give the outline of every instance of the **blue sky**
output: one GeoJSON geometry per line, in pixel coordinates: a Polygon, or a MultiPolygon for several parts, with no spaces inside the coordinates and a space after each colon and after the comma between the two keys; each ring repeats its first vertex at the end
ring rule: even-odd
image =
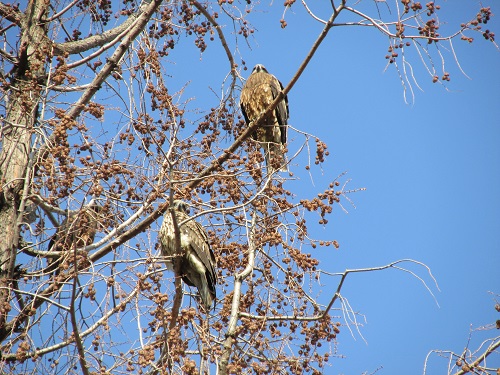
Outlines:
{"type": "MultiPolygon", "coordinates": [[[[302,165],[291,167],[300,180],[296,183],[297,195],[310,195],[320,191],[341,172],[348,171],[351,188],[366,187],[367,191],[351,194],[355,209],[346,202],[347,215],[337,208],[327,227],[316,226],[312,231],[314,237],[340,241],[341,248],[336,252],[330,248],[309,250],[322,261],[322,268],[331,272],[341,272],[346,269],[381,266],[398,259],[410,258],[428,264],[439,284],[439,292],[423,267],[407,266],[424,279],[436,297],[439,307],[422,284],[408,274],[394,270],[350,276],[343,292],[355,311],[366,316],[366,322],[360,330],[367,343],[356,332],[352,338],[345,326],[339,337],[338,354],[346,358],[333,360],[326,374],[352,374],[371,373],[382,366],[378,374],[422,374],[426,354],[433,349],[461,352],[467,344],[470,329],[494,323],[500,316],[494,309],[495,296],[487,292],[500,293],[500,94],[500,52],[477,33],[473,44],[457,41],[454,45],[460,64],[470,79],[462,74],[446,49],[442,49],[451,78],[447,90],[441,85],[432,83],[416,55],[409,56],[422,91],[416,89],[413,103],[405,104],[401,82],[394,68],[384,72],[388,42],[385,36],[370,28],[340,27],[332,30],[307,69],[289,95],[291,126],[320,136],[329,146],[330,156],[320,169],[314,169],[314,188],[302,165]]],[[[261,62],[286,85],[322,28],[320,24],[312,21],[298,2],[287,16],[288,27],[283,31],[279,26],[282,11],[281,2],[270,7],[263,2],[249,19],[256,27],[255,39],[250,39],[251,50],[240,42],[240,51],[249,68],[261,62]]],[[[217,89],[228,68],[227,62],[221,63],[217,56],[221,51],[215,40],[200,60],[194,51],[188,69],[182,63],[172,67],[174,77],[184,74],[193,82],[187,90],[188,95],[210,97],[208,86],[217,89]],[[207,62],[211,69],[207,78],[207,62]]],[[[451,30],[462,21],[472,18],[479,6],[477,1],[443,2],[442,20],[450,21],[443,29],[451,30]]],[[[429,361],[428,374],[446,373],[448,362],[433,355],[429,361]]],[[[485,338],[496,336],[497,330],[474,331],[469,347],[474,350],[485,338]]],[[[500,366],[499,354],[490,356],[488,363],[492,368],[500,366]]],[[[336,286],[335,279],[325,280],[325,296],[336,286]]],[[[494,31],[500,31],[498,18],[487,24],[494,31]]],[[[373,2],[361,4],[374,15],[373,2]]],[[[324,17],[328,16],[320,4],[313,3],[324,17]]]]}
{"type": "MultiPolygon", "coordinates": [[[[436,298],[437,303],[421,282],[407,273],[395,270],[349,275],[342,293],[356,312],[366,317],[359,334],[342,327],[338,340],[337,354],[324,374],[370,374],[380,368],[377,374],[422,374],[426,355],[433,349],[461,352],[467,344],[470,329],[494,323],[500,316],[494,309],[495,297],[487,292],[500,293],[500,94],[500,52],[477,33],[473,44],[457,41],[454,45],[460,64],[470,79],[463,75],[444,44],[441,50],[446,59],[446,70],[452,75],[447,91],[441,84],[433,84],[416,53],[407,52],[422,92],[414,86],[415,98],[410,104],[405,103],[401,81],[392,66],[385,72],[388,38],[372,28],[338,27],[332,29],[310,64],[289,95],[290,123],[294,128],[317,135],[327,144],[330,155],[321,168],[312,167],[313,183],[304,168],[305,154],[290,167],[297,179],[286,184],[299,198],[313,197],[344,171],[348,172],[342,181],[352,179],[347,188],[367,188],[350,196],[357,208],[344,201],[348,215],[337,206],[326,227],[310,223],[311,235],[316,238],[339,241],[341,248],[303,248],[321,260],[321,268],[330,272],[342,272],[346,269],[382,266],[399,259],[411,258],[429,266],[439,285],[438,290],[424,268],[409,264],[405,265],[425,281],[436,298]]],[[[257,30],[248,45],[239,39],[238,50],[250,69],[242,74],[247,77],[255,64],[262,63],[286,85],[298,68],[323,27],[308,16],[299,2],[286,15],[288,28],[280,29],[282,5],[263,2],[247,17],[257,30]]],[[[187,106],[190,111],[218,106],[221,84],[230,69],[218,40],[211,42],[203,55],[192,45],[193,39],[185,39],[164,60],[170,93],[180,89],[189,81],[181,100],[196,99],[187,106]]],[[[477,1],[442,2],[443,34],[474,16],[479,6],[477,1]]],[[[449,362],[434,355],[430,359],[427,374],[445,374],[449,362]]],[[[474,349],[484,340],[497,334],[496,329],[473,332],[469,348],[474,349]]],[[[339,279],[322,277],[324,302],[328,301],[339,279]]],[[[328,1],[309,3],[324,19],[329,17],[328,1]]],[[[290,151],[302,145],[303,137],[290,131],[290,151]]],[[[232,51],[236,51],[232,25],[225,25],[224,30],[232,51]]],[[[358,5],[374,16],[379,15],[370,0],[358,5]]],[[[492,367],[500,367],[500,355],[492,355],[487,363],[492,367]]],[[[494,17],[488,27],[500,34],[499,21],[494,17]]],[[[353,21],[343,12],[337,22],[353,21]]],[[[381,3],[381,16],[394,20],[383,8],[381,3]]]]}
{"type": "MultiPolygon", "coordinates": [[[[311,67],[301,79],[290,97],[293,124],[306,130],[311,122],[329,146],[332,156],[324,165],[325,175],[348,170],[354,186],[365,186],[368,191],[352,195],[357,208],[346,215],[339,210],[330,230],[316,229],[326,237],[332,232],[341,245],[341,251],[325,255],[324,260],[334,270],[382,265],[397,259],[412,258],[428,264],[437,279],[441,292],[437,292],[430,279],[426,278],[437,298],[440,308],[420,283],[409,275],[392,271],[352,276],[344,293],[356,310],[366,315],[367,323],[361,330],[367,344],[357,336],[354,342],[345,329],[340,338],[339,352],[348,358],[334,362],[331,374],[372,372],[381,365],[383,374],[422,373],[425,356],[432,349],[462,351],[466,345],[470,328],[493,323],[499,317],[494,308],[494,300],[488,291],[499,293],[500,235],[500,62],[498,49],[476,36],[472,46],[457,42],[456,49],[462,66],[472,80],[461,75],[450,59],[449,64],[452,77],[448,93],[440,86],[432,84],[417,61],[414,66],[420,74],[423,92],[417,92],[414,105],[405,105],[399,80],[393,69],[383,74],[386,38],[372,30],[333,29],[311,67]]],[[[433,357],[429,373],[446,373],[447,361],[433,357]]],[[[486,336],[478,332],[473,335],[472,349],[486,336]]],[[[497,367],[500,363],[498,354],[494,360],[497,367]]],[[[498,332],[487,331],[491,338],[498,332]]],[[[426,276],[421,268],[419,275],[426,276]]]]}
{"type": "MultiPolygon", "coordinates": [[[[414,259],[429,266],[439,285],[438,290],[424,268],[409,264],[405,265],[425,281],[436,298],[437,303],[421,282],[407,273],[394,270],[350,275],[342,291],[354,310],[366,317],[359,334],[341,326],[337,354],[325,374],[369,374],[381,368],[377,374],[422,374],[426,354],[433,349],[461,352],[467,344],[470,329],[494,323],[500,316],[494,309],[495,297],[487,291],[500,294],[500,95],[500,52],[477,33],[473,45],[458,41],[454,44],[461,66],[471,79],[463,75],[444,46],[442,50],[451,79],[447,90],[441,85],[432,83],[416,54],[408,54],[422,91],[415,88],[415,97],[411,104],[405,104],[400,78],[392,67],[385,72],[388,38],[371,28],[335,27],[331,32],[289,95],[291,127],[318,135],[327,144],[330,155],[321,168],[312,167],[313,184],[304,167],[305,157],[298,158],[290,168],[298,179],[287,186],[301,198],[312,197],[323,190],[340,174],[347,170],[348,188],[367,188],[349,196],[357,208],[344,201],[347,214],[337,206],[326,227],[309,223],[312,237],[339,241],[341,248],[303,248],[321,260],[320,268],[330,272],[342,272],[346,269],[382,266],[399,259],[414,259]]],[[[237,48],[249,68],[244,77],[256,63],[262,63],[286,85],[296,71],[323,27],[308,16],[299,2],[285,15],[289,27],[281,30],[279,21],[283,10],[281,1],[271,6],[264,1],[248,17],[257,31],[247,46],[241,39],[237,48]]],[[[173,93],[190,80],[182,99],[196,99],[188,109],[217,107],[221,83],[228,72],[229,64],[221,57],[222,49],[216,38],[201,57],[189,38],[174,49],[164,61],[166,71],[172,75],[169,88],[173,93]]],[[[443,33],[473,17],[479,6],[477,1],[443,2],[443,33]]],[[[449,362],[432,355],[427,374],[445,374],[449,362]]],[[[496,329],[473,332],[469,348],[474,349],[484,340],[497,334],[496,329]]],[[[324,301],[328,301],[339,279],[322,277],[324,301]]],[[[329,17],[328,1],[309,3],[324,19],[329,17]]],[[[358,5],[374,16],[379,16],[373,2],[365,0],[358,5]]],[[[290,131],[290,150],[298,148],[304,138],[290,131]]],[[[223,27],[231,47],[235,52],[232,24],[223,27]]],[[[492,355],[487,363],[492,367],[500,367],[500,355],[492,355]]],[[[500,35],[499,21],[494,17],[488,27],[500,35]]],[[[337,22],[353,20],[342,13],[337,22]]],[[[381,16],[391,18],[380,3],[381,16]]],[[[497,2],[492,12],[500,13],[497,2]]]]}

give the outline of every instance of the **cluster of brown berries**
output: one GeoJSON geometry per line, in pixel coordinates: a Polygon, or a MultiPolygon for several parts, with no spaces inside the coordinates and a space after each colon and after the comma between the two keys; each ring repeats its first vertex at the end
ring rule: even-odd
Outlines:
{"type": "Polygon", "coordinates": [[[102,119],[104,115],[104,106],[100,104],[93,102],[89,102],[83,111],[87,112],[93,116],[97,119],[102,119]]]}
{"type": "Polygon", "coordinates": [[[409,13],[410,9],[415,12],[422,9],[422,6],[420,2],[413,2],[410,0],[401,0],[402,5],[403,3],[404,9],[403,14],[409,13]]]}
{"type": "Polygon", "coordinates": [[[319,163],[323,163],[325,160],[325,156],[328,156],[329,154],[326,143],[322,142],[320,139],[316,138],[315,140],[316,144],[316,151],[315,164],[318,165],[319,163]]]}
{"type": "Polygon", "coordinates": [[[432,19],[427,21],[424,27],[418,27],[419,34],[423,36],[428,37],[428,44],[430,44],[434,41],[440,36],[437,32],[439,28],[435,19],[432,19]]]}
{"type": "Polygon", "coordinates": [[[111,0],[82,0],[76,3],[77,7],[81,9],[84,13],[90,13],[93,21],[96,22],[101,21],[104,26],[106,26],[110,19],[112,14],[111,4],[111,0]]]}
{"type": "Polygon", "coordinates": [[[440,6],[439,5],[435,5],[434,2],[430,2],[426,4],[427,11],[427,15],[430,16],[436,12],[436,10],[439,10],[440,8],[440,6]]]}
{"type": "Polygon", "coordinates": [[[407,43],[402,43],[391,45],[389,46],[388,50],[389,54],[388,54],[384,57],[389,60],[389,63],[394,63],[396,58],[399,56],[398,52],[395,51],[398,49],[403,49],[405,45],[406,46],[410,46],[412,44],[409,42],[405,42],[407,43]]]}
{"type": "Polygon", "coordinates": [[[483,33],[483,37],[487,40],[489,40],[493,42],[495,39],[495,34],[489,30],[487,30],[483,33]]]}
{"type": "Polygon", "coordinates": [[[492,15],[492,13],[490,7],[485,7],[481,8],[479,13],[477,14],[476,18],[479,23],[482,23],[487,24],[487,23],[492,15]]]}

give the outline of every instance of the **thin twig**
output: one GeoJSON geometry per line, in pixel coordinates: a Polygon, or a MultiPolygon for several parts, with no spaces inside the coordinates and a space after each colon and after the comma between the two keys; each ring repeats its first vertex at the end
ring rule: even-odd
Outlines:
{"type": "MultiPolygon", "coordinates": [[[[107,322],[110,317],[120,311],[123,311],[126,305],[134,298],[135,298],[139,291],[139,287],[137,287],[121,302],[116,306],[111,309],[92,325],[84,331],[80,332],[80,337],[85,337],[93,332],[100,326],[107,322]]],[[[55,345],[38,349],[32,352],[26,353],[26,356],[29,358],[38,357],[55,351],[72,344],[73,342],[72,338],[70,338],[65,341],[63,341],[55,345]]],[[[2,359],[9,361],[14,360],[17,354],[15,353],[7,354],[2,352],[2,359]]]]}
{"type": "Polygon", "coordinates": [[[472,371],[476,368],[492,353],[498,348],[500,347],[500,338],[498,337],[497,337],[495,342],[487,348],[483,354],[478,357],[480,358],[477,359],[472,363],[462,367],[462,369],[454,374],[455,375],[463,375],[468,373],[472,371]]]}
{"type": "MultiPolygon", "coordinates": [[[[234,153],[250,135],[254,133],[257,128],[261,126],[267,117],[277,106],[281,101],[291,90],[313,57],[319,46],[325,38],[333,25],[336,18],[345,5],[345,1],[343,1],[332,15],[310,50],[294,76],[284,89],[279,93],[267,109],[241,133],[239,137],[216,159],[211,162],[209,166],[199,173],[190,183],[186,185],[186,190],[193,190],[207,177],[218,170],[234,153]]],[[[97,252],[92,255],[91,260],[98,259],[143,231],[166,212],[169,206],[169,202],[164,202],[146,218],[144,220],[115,238],[113,241],[104,246],[97,252]]],[[[149,206],[151,203],[148,199],[143,206],[149,206]]]]}
{"type": "Polygon", "coordinates": [[[73,278],[70,307],[70,313],[71,323],[73,330],[72,336],[75,342],[77,350],[82,373],[85,375],[90,375],[88,366],[87,362],[85,358],[85,350],[83,346],[82,339],[79,332],[78,323],[76,316],[76,310],[75,306],[78,277],[77,259],[76,242],[73,251],[73,261],[75,265],[73,278]]]}

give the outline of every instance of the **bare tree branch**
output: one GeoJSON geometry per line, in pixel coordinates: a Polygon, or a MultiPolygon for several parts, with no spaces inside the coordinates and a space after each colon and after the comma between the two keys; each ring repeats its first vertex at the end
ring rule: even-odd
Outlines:
{"type": "Polygon", "coordinates": [[[496,337],[492,342],[490,346],[472,363],[468,364],[467,363],[463,365],[461,370],[455,373],[454,375],[464,375],[468,373],[475,372],[477,371],[475,371],[486,358],[491,354],[496,351],[496,349],[500,347],[500,337],[496,337]]]}
{"type": "Polygon", "coordinates": [[[236,64],[225,37],[221,27],[207,10],[205,7],[195,0],[191,0],[190,2],[206,17],[215,28],[217,32],[219,38],[223,47],[227,57],[230,64],[231,74],[233,76],[233,80],[236,80],[236,64]]]}
{"type": "MultiPolygon", "coordinates": [[[[277,106],[284,96],[288,94],[295,84],[311,60],[322,41],[324,40],[332,26],[335,19],[344,6],[343,2],[332,15],[330,19],[318,37],[294,76],[284,89],[277,96],[270,106],[260,115],[258,119],[248,125],[248,126],[232,144],[229,148],[225,149],[221,156],[211,162],[210,165],[197,175],[186,187],[187,190],[193,190],[209,175],[219,170],[222,166],[234,153],[251,134],[261,125],[267,117],[277,106]]],[[[141,222],[117,237],[107,245],[103,246],[99,251],[93,254],[92,258],[97,259],[123,243],[134,237],[145,229],[154,221],[164,214],[169,205],[167,201],[159,205],[157,209],[153,212],[141,222]]],[[[146,207],[151,202],[145,202],[146,207]]]]}
{"type": "Polygon", "coordinates": [[[247,264],[245,268],[242,272],[235,274],[234,279],[234,285],[229,325],[225,334],[226,338],[223,344],[223,351],[221,356],[218,370],[221,375],[228,375],[228,365],[233,349],[234,342],[236,334],[237,324],[239,317],[239,313],[242,282],[251,274],[254,268],[256,248],[255,245],[255,233],[257,216],[254,212],[248,234],[249,248],[247,258],[247,264]]]}
{"type": "MultiPolygon", "coordinates": [[[[135,298],[136,298],[140,288],[135,288],[126,298],[114,307],[101,316],[102,317],[84,331],[80,332],[80,338],[86,337],[95,331],[97,327],[102,325],[113,315],[121,311],[135,298]]],[[[43,348],[39,348],[32,352],[28,353],[28,357],[34,358],[53,352],[69,345],[75,342],[71,336],[68,340],[59,342],[58,344],[52,346],[48,346],[43,348]]],[[[2,358],[8,361],[13,361],[16,357],[15,353],[12,354],[2,353],[2,358]]],[[[53,301],[49,302],[57,306],[58,304],[53,301]]],[[[66,309],[61,304],[59,308],[66,309]]]]}
{"type": "MultiPolygon", "coordinates": [[[[83,346],[82,339],[79,332],[78,321],[76,317],[76,292],[77,290],[78,272],[76,268],[74,273],[73,278],[70,307],[70,311],[71,323],[73,330],[72,335],[75,342],[78,353],[81,370],[84,375],[89,375],[89,367],[85,358],[85,350],[83,346]]],[[[74,259],[74,263],[77,264],[77,257],[76,246],[74,246],[73,255],[74,259]]]]}
{"type": "Polygon", "coordinates": [[[147,2],[135,13],[131,15],[119,26],[100,34],[96,34],[81,40],[73,41],[62,43],[54,43],[53,46],[54,54],[58,55],[71,54],[69,55],[78,54],[87,51],[93,48],[100,47],[114,40],[121,34],[132,27],[139,18],[145,18],[148,20],[161,3],[161,1],[150,1],[152,2],[147,2]]]}
{"type": "Polygon", "coordinates": [[[0,16],[1,16],[14,23],[18,26],[20,26],[22,22],[23,15],[21,11],[13,6],[4,4],[5,3],[0,3],[0,16]]]}
{"type": "MultiPolygon", "coordinates": [[[[361,26],[380,31],[389,39],[388,66],[395,67],[405,88],[412,92],[419,73],[410,57],[424,64],[424,73],[436,78],[450,54],[459,65],[453,44],[443,46],[434,40],[436,28],[417,31],[417,27],[440,26],[431,1],[423,11],[420,3],[394,0],[382,2],[389,12],[388,20],[360,10],[364,7],[331,0],[323,15],[303,0],[304,13],[322,25],[313,44],[304,50],[304,58],[286,86],[251,125],[242,119],[237,101],[239,80],[243,80],[236,59],[239,55],[244,66],[245,42],[251,50],[254,27],[247,16],[265,5],[254,2],[147,1],[115,3],[68,0],[51,4],[44,0],[29,0],[24,13],[0,3],[5,50],[0,57],[10,72],[1,78],[2,106],[8,115],[2,122],[0,226],[10,244],[0,250],[0,316],[1,372],[69,372],[80,366],[83,373],[212,373],[321,373],[336,347],[342,316],[350,333],[362,336],[360,315],[344,295],[348,273],[396,269],[417,278],[432,295],[434,278],[427,265],[407,258],[383,266],[334,272],[321,262],[309,248],[339,246],[328,231],[317,241],[311,229],[317,225],[326,225],[332,213],[343,213],[346,195],[363,189],[346,189],[350,180],[342,174],[318,191],[293,192],[294,181],[301,179],[264,168],[265,158],[259,144],[249,137],[265,127],[266,118],[293,88],[332,29],[342,26],[361,26]],[[170,216],[173,199],[183,199],[196,213],[180,223],[173,218],[175,241],[180,249],[180,226],[193,219],[205,227],[216,263],[217,295],[213,312],[202,309],[193,298],[184,298],[179,270],[167,275],[160,252],[156,219],[170,216]],[[204,53],[214,39],[220,63],[231,68],[220,81],[221,93],[208,89],[215,98],[213,108],[205,99],[197,73],[187,77],[195,80],[195,95],[168,64],[189,64],[177,58],[193,47],[204,61],[209,59],[204,53]],[[71,219],[96,199],[102,211],[85,234],[74,229],[86,220],[71,219]],[[335,23],[341,11],[358,22],[335,23]],[[402,42],[404,28],[419,37],[402,42]],[[15,172],[9,171],[18,155],[24,159],[15,172]],[[72,244],[59,245],[63,231],[72,244]],[[16,40],[16,19],[22,38],[16,40]],[[91,37],[80,40],[84,28],[91,37]],[[67,37],[74,41],[55,44],[67,37]],[[110,26],[114,15],[117,27],[110,26]],[[333,284],[330,294],[323,293],[333,284]]],[[[305,166],[310,176],[328,155],[327,146],[319,137],[287,124],[290,165],[305,166]]],[[[492,11],[483,7],[473,20],[456,29],[474,31],[474,19],[488,21],[492,11]]],[[[484,341],[477,350],[467,350],[467,365],[487,351],[491,341],[484,341]]],[[[293,1],[286,1],[280,26],[286,28],[285,19],[293,1]]],[[[473,370],[479,372],[486,367],[484,360],[473,370]]],[[[486,30],[482,35],[493,40],[494,34],[486,30]]]]}

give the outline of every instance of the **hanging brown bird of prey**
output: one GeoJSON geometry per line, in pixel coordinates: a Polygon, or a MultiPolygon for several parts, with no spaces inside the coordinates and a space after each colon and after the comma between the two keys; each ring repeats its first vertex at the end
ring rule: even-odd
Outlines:
{"type": "MultiPolygon", "coordinates": [[[[285,149],[286,143],[287,123],[289,115],[287,95],[285,96],[256,131],[253,136],[261,145],[265,152],[265,157],[268,168],[279,169],[286,172],[286,162],[285,149]]],[[[259,115],[265,111],[283,89],[283,86],[277,78],[269,73],[263,65],[257,64],[248,78],[241,92],[240,100],[240,104],[245,120],[247,124],[258,119],[259,115]]]]}
{"type": "Polygon", "coordinates": [[[183,201],[176,199],[173,203],[173,211],[165,213],[162,225],[160,229],[159,236],[163,256],[170,258],[166,263],[168,269],[180,271],[180,275],[185,283],[190,286],[195,286],[198,290],[205,308],[209,310],[216,298],[216,290],[215,292],[216,278],[215,269],[216,263],[214,255],[210,247],[207,234],[201,224],[193,220],[185,221],[189,219],[187,207],[183,201]],[[176,247],[175,228],[172,213],[175,213],[175,220],[179,231],[180,249],[176,247]]]}
{"type": "Polygon", "coordinates": [[[63,221],[49,242],[48,251],[55,253],[61,252],[59,256],[48,258],[48,266],[45,272],[50,272],[55,271],[58,275],[62,269],[69,269],[69,264],[73,261],[74,257],[72,250],[88,246],[93,243],[99,223],[99,214],[101,207],[97,203],[93,202],[79,211],[73,212],[63,221]]]}

